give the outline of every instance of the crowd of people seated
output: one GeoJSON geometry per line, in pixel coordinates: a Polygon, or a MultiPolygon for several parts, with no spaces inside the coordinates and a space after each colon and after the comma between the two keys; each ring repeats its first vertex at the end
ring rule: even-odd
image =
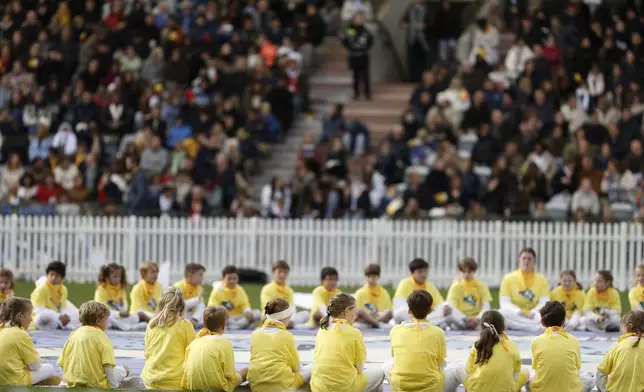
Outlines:
{"type": "Polygon", "coordinates": [[[325,1],[279,0],[185,0],[134,1],[115,0],[8,0],[0,3],[0,199],[3,213],[42,214],[85,214],[89,202],[94,206],[91,213],[115,214],[121,212],[137,215],[161,214],[212,215],[228,210],[235,200],[249,195],[248,176],[257,170],[259,162],[270,153],[271,145],[283,139],[299,109],[306,109],[307,79],[315,53],[325,36],[325,23],[320,12],[325,1]]]}

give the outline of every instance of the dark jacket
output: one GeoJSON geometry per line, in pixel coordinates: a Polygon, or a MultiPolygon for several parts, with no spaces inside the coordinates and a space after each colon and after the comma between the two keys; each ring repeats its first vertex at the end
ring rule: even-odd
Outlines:
{"type": "Polygon", "coordinates": [[[349,52],[349,64],[350,68],[366,66],[366,62],[368,58],[368,54],[373,44],[373,35],[363,26],[352,25],[346,29],[343,41],[344,46],[349,52]]]}

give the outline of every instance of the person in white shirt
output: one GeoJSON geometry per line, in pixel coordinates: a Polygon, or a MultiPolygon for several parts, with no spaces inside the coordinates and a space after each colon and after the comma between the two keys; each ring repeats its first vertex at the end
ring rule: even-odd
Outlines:
{"type": "Polygon", "coordinates": [[[63,156],[59,165],[56,166],[54,170],[54,176],[56,183],[60,185],[63,189],[68,190],[74,187],[75,178],[79,175],[79,171],[77,167],[71,163],[71,158],[67,156],[63,156]]]}
{"type": "Polygon", "coordinates": [[[579,189],[573,194],[571,206],[572,212],[576,214],[579,210],[586,214],[590,214],[595,216],[599,215],[600,209],[600,205],[599,198],[596,192],[594,192],[589,178],[583,178],[580,185],[579,189]]]}
{"type": "Polygon", "coordinates": [[[588,122],[589,118],[587,114],[584,110],[580,108],[577,102],[577,97],[574,95],[570,95],[566,104],[562,105],[561,111],[569,125],[569,131],[572,135],[587,122],[588,122]]]}
{"type": "Polygon", "coordinates": [[[470,63],[476,63],[477,58],[482,58],[488,65],[493,66],[497,64],[499,60],[499,53],[498,49],[500,36],[497,28],[490,24],[488,22],[485,18],[479,18],[476,23],[478,28],[475,33],[473,43],[472,50],[470,54],[470,63]]]}
{"type": "MultiPolygon", "coordinates": [[[[454,128],[458,128],[464,114],[471,106],[470,97],[468,91],[462,87],[461,80],[458,78],[453,78],[450,85],[450,88],[439,93],[436,100],[438,105],[435,107],[442,109],[445,116],[454,127],[454,128]]],[[[434,108],[430,112],[430,114],[434,108]]]]}
{"type": "Polygon", "coordinates": [[[59,126],[58,130],[54,136],[52,142],[52,147],[59,149],[64,155],[71,156],[76,154],[77,148],[77,137],[70,123],[64,122],[59,126]]]}
{"type": "Polygon", "coordinates": [[[604,77],[597,64],[594,64],[590,72],[587,77],[587,84],[589,92],[592,97],[596,99],[597,98],[604,93],[605,89],[605,82],[604,77]]]}
{"type": "Polygon", "coordinates": [[[362,12],[364,16],[364,21],[369,21],[373,19],[373,8],[371,2],[368,0],[345,0],[341,10],[341,17],[342,21],[346,24],[350,23],[354,15],[358,12],[362,12]]]}
{"type": "Polygon", "coordinates": [[[514,80],[524,71],[526,63],[535,57],[533,52],[528,45],[526,45],[523,37],[519,36],[516,41],[516,42],[510,49],[506,55],[505,62],[506,74],[508,78],[514,80]]]}

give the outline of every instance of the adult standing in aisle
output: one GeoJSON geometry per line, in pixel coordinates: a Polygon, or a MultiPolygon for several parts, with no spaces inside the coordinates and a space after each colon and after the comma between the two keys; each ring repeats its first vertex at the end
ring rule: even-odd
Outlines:
{"type": "Polygon", "coordinates": [[[364,14],[359,10],[353,17],[350,25],[345,31],[343,40],[343,44],[349,52],[349,68],[351,69],[353,76],[354,99],[359,99],[360,95],[360,83],[362,83],[364,88],[364,94],[367,99],[371,101],[371,92],[369,66],[370,68],[369,52],[373,44],[373,36],[364,25],[364,14]]]}
{"type": "Polygon", "coordinates": [[[412,82],[417,82],[421,80],[422,73],[426,68],[429,60],[430,48],[426,35],[426,30],[428,15],[425,0],[414,0],[409,6],[405,12],[401,21],[401,26],[407,30],[406,36],[409,79],[412,82]]]}

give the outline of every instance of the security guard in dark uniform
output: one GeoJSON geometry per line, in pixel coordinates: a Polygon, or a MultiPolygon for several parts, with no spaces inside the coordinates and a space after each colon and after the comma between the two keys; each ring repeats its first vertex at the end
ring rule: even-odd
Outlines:
{"type": "Polygon", "coordinates": [[[361,82],[363,84],[365,97],[369,100],[371,99],[371,91],[369,71],[370,62],[369,61],[369,52],[373,44],[373,35],[364,27],[364,18],[362,12],[358,12],[353,17],[350,26],[345,30],[343,43],[349,52],[349,67],[353,74],[353,80],[354,98],[359,100],[360,92],[359,86],[361,82]]]}

